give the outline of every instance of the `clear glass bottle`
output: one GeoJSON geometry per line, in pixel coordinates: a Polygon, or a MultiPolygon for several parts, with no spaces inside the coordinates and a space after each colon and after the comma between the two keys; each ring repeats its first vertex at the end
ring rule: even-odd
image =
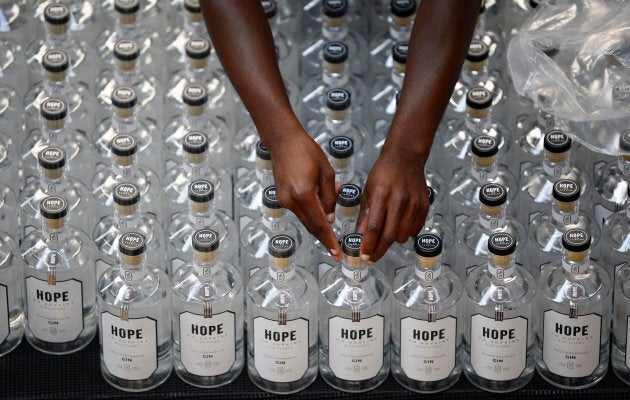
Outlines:
{"type": "Polygon", "coordinates": [[[25,262],[24,275],[24,289],[26,325],[26,339],[36,350],[52,354],[65,354],[75,352],[88,345],[95,336],[97,327],[94,291],[95,277],[93,253],[93,245],[88,236],[81,230],[71,225],[66,225],[66,217],[69,212],[68,204],[65,198],[58,196],[48,196],[41,200],[40,211],[43,222],[41,229],[33,231],[23,239],[19,249],[25,262]]]}
{"type": "Polygon", "coordinates": [[[0,14],[2,14],[4,22],[3,27],[3,37],[16,42],[21,45],[25,45],[33,33],[33,30],[37,28],[37,25],[29,15],[28,11],[31,4],[26,0],[0,0],[0,14]]]}
{"type": "MultiPolygon", "coordinates": [[[[172,26],[168,30],[164,41],[166,45],[165,50],[165,57],[169,61],[168,70],[173,71],[178,70],[186,64],[188,46],[190,39],[201,39],[205,40],[209,39],[207,30],[204,23],[203,16],[199,2],[195,0],[176,1],[182,8],[174,8],[168,22],[172,22],[172,26]]],[[[218,64],[218,59],[211,48],[212,55],[211,58],[214,67],[218,64]]]]}
{"type": "MultiPolygon", "coordinates": [[[[71,0],[64,2],[68,7],[70,15],[69,27],[74,37],[79,37],[87,43],[91,43],[96,37],[101,28],[104,18],[101,18],[102,14],[97,12],[98,4],[95,0],[71,0]]],[[[46,23],[45,11],[48,6],[55,3],[60,4],[55,0],[35,0],[30,10],[34,11],[33,16],[35,21],[39,20],[46,23]]],[[[110,0],[103,0],[104,3],[110,0]]]]}
{"type": "Polygon", "coordinates": [[[542,271],[538,281],[538,290],[536,327],[537,337],[536,360],[538,373],[548,382],[561,388],[578,390],[595,385],[604,377],[608,369],[609,357],[609,344],[611,322],[612,292],[611,277],[597,263],[589,259],[591,236],[587,231],[580,229],[570,229],[563,234],[562,239],[563,254],[561,259],[552,263],[542,271]]]}
{"type": "Polygon", "coordinates": [[[260,0],[271,28],[277,55],[277,59],[280,70],[283,76],[295,81],[299,78],[300,54],[297,41],[292,31],[286,29],[286,21],[282,20],[283,15],[277,16],[282,11],[275,0],[260,0]]]}
{"type": "Polygon", "coordinates": [[[259,270],[250,278],[246,293],[248,326],[248,373],[251,381],[260,388],[271,393],[282,394],[295,393],[308,387],[317,377],[318,363],[317,345],[318,341],[317,327],[318,323],[317,284],[312,275],[296,265],[294,257],[296,249],[296,243],[291,236],[280,234],[272,237],[268,244],[268,266],[259,270]]]}
{"type": "Polygon", "coordinates": [[[239,235],[234,221],[222,211],[214,210],[214,186],[208,180],[194,180],[188,187],[188,212],[177,213],[173,217],[166,231],[168,257],[170,261],[169,268],[171,275],[183,264],[192,260],[190,250],[193,246],[192,237],[196,229],[212,229],[219,235],[221,254],[222,259],[234,265],[239,265],[239,235]]]}
{"type": "Polygon", "coordinates": [[[135,232],[128,232],[119,238],[118,248],[120,253],[119,264],[108,269],[100,278],[97,285],[97,296],[100,315],[100,350],[101,372],[107,383],[121,390],[132,392],[146,391],[158,386],[169,377],[172,367],[171,312],[171,294],[170,281],[163,269],[145,261],[146,243],[142,234],[135,232]]]}
{"type": "Polygon", "coordinates": [[[398,94],[402,87],[406,71],[406,67],[408,47],[408,41],[401,41],[395,43],[391,48],[393,64],[388,73],[384,73],[375,77],[374,82],[370,90],[370,104],[371,110],[369,118],[366,118],[366,124],[375,128],[380,120],[391,121],[396,109],[398,94]]]}
{"type": "MultiPolygon", "coordinates": [[[[4,126],[0,131],[0,182],[10,187],[14,190],[19,190],[22,188],[25,172],[24,174],[21,164],[21,160],[15,155],[18,153],[16,141],[12,137],[13,135],[6,131],[4,126]]],[[[0,124],[2,124],[2,118],[0,114],[0,124]]],[[[2,101],[1,94],[0,96],[0,102],[2,101]]]]}
{"type": "Polygon", "coordinates": [[[421,233],[415,240],[416,264],[404,268],[396,277],[393,284],[392,341],[392,374],[397,381],[407,389],[421,393],[434,393],[448,389],[458,381],[462,370],[460,359],[464,327],[461,316],[464,312],[460,302],[463,292],[463,283],[455,273],[441,263],[442,241],[439,236],[428,233],[421,233]]]}
{"type": "Polygon", "coordinates": [[[609,274],[614,280],[620,268],[624,267],[630,261],[628,255],[630,248],[630,200],[627,199],[630,197],[630,189],[628,192],[624,209],[612,214],[604,221],[602,229],[602,238],[600,246],[600,255],[598,262],[609,274]]]}
{"type": "Polygon", "coordinates": [[[199,229],[192,234],[192,251],[194,255],[192,262],[188,262],[175,272],[172,279],[173,360],[175,372],[185,382],[194,386],[205,388],[211,388],[228,384],[238,377],[244,366],[243,313],[243,290],[240,272],[231,264],[220,258],[219,243],[219,233],[210,229],[199,229]]]}
{"type": "Polygon", "coordinates": [[[341,24],[355,31],[359,34],[365,36],[368,34],[368,27],[369,19],[367,2],[363,0],[325,0],[301,0],[302,14],[302,24],[301,29],[303,37],[315,31],[322,29],[322,24],[326,24],[335,26],[341,24]]]}
{"type": "Polygon", "coordinates": [[[24,109],[21,96],[13,88],[6,85],[6,79],[0,86],[0,103],[3,105],[0,108],[0,122],[3,128],[2,131],[17,144],[21,143],[24,137],[25,132],[24,109]]]}
{"type": "Polygon", "coordinates": [[[630,183],[630,131],[626,131],[620,134],[619,143],[619,154],[616,161],[610,162],[602,165],[596,169],[593,180],[595,189],[593,195],[595,206],[595,218],[599,225],[603,224],[605,219],[615,212],[620,211],[623,207],[626,200],[628,183],[630,183]]]}
{"type": "Polygon", "coordinates": [[[354,154],[355,148],[353,139],[347,136],[335,136],[329,140],[327,148],[330,162],[335,172],[335,181],[343,184],[352,183],[360,187],[364,187],[367,180],[367,173],[361,169],[355,169],[354,154]]]}
{"type": "Polygon", "coordinates": [[[22,220],[20,217],[20,210],[18,204],[18,199],[16,196],[14,191],[7,185],[1,182],[0,183],[0,221],[2,221],[2,231],[6,232],[12,238],[17,242],[19,241],[14,238],[20,239],[23,237],[21,233],[22,225],[22,220]]]}
{"type": "MultiPolygon", "coordinates": [[[[511,92],[509,102],[509,114],[507,123],[510,129],[513,133],[513,137],[515,141],[514,151],[515,165],[519,165],[521,173],[529,166],[534,164],[543,155],[544,149],[544,134],[556,128],[556,121],[553,115],[537,107],[532,100],[527,97],[519,95],[511,92]]],[[[572,143],[573,148],[580,145],[576,143],[572,143]]]]}
{"type": "Polygon", "coordinates": [[[0,357],[7,354],[17,347],[21,342],[24,331],[24,301],[22,284],[23,274],[23,262],[17,244],[7,232],[0,231],[0,357]]]}
{"type": "Polygon", "coordinates": [[[535,345],[535,331],[533,327],[536,290],[536,282],[532,275],[523,268],[515,264],[514,255],[516,248],[516,241],[509,233],[494,233],[488,240],[488,247],[490,254],[488,263],[472,270],[465,282],[466,313],[465,320],[468,327],[464,332],[464,341],[463,366],[465,375],[472,384],[485,391],[501,393],[515,391],[526,385],[534,375],[535,367],[533,354],[535,345]]]}
{"type": "MultiPolygon", "coordinates": [[[[630,301],[630,263],[628,263],[627,249],[623,255],[623,262],[619,265],[615,265],[616,275],[615,273],[613,299],[614,299],[612,327],[612,358],[611,362],[613,370],[618,377],[625,383],[630,385],[630,356],[628,352],[630,335],[628,331],[630,318],[630,312],[628,308],[630,301]]],[[[601,265],[606,266],[610,265],[604,256],[604,249],[602,249],[601,265]]],[[[617,215],[625,211],[621,211],[612,215],[617,215]]],[[[623,229],[628,230],[627,223],[623,229]]],[[[630,243],[630,239],[626,239],[626,242],[630,243]]],[[[629,238],[628,234],[627,232],[625,238],[629,238]]]]}
{"type": "Polygon", "coordinates": [[[363,236],[353,233],[345,236],[342,241],[343,260],[340,268],[332,268],[320,280],[320,295],[319,299],[320,321],[319,327],[320,347],[320,374],[327,383],[336,389],[348,392],[364,392],[375,388],[385,381],[389,373],[390,365],[390,336],[391,286],[384,274],[377,269],[364,263],[359,256],[363,236]]]}

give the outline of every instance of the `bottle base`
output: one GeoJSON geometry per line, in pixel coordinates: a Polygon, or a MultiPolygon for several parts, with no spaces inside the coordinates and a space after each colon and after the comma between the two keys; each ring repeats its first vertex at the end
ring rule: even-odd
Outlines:
{"type": "Polygon", "coordinates": [[[273,382],[261,379],[261,378],[253,376],[249,370],[248,373],[251,382],[257,387],[262,390],[273,394],[282,395],[288,395],[297,393],[305,389],[313,383],[317,376],[316,372],[312,377],[305,380],[283,383],[273,382]]]}
{"type": "Polygon", "coordinates": [[[158,370],[150,377],[148,379],[138,380],[133,380],[123,379],[110,374],[102,361],[101,362],[101,373],[106,382],[113,387],[122,391],[129,392],[144,392],[158,387],[168,379],[171,373],[171,364],[169,359],[163,367],[158,366],[158,370]]]}
{"type": "Polygon", "coordinates": [[[465,372],[465,375],[469,382],[479,389],[493,393],[506,393],[513,392],[527,385],[533,377],[534,372],[532,368],[532,372],[526,375],[522,375],[518,378],[513,380],[501,381],[490,380],[465,372]]]}
{"type": "Polygon", "coordinates": [[[27,342],[35,349],[41,352],[54,355],[63,355],[77,352],[89,345],[96,335],[97,328],[95,323],[94,327],[85,335],[80,336],[79,338],[71,342],[56,343],[43,341],[33,336],[27,329],[25,333],[27,342]]]}
{"type": "Polygon", "coordinates": [[[598,367],[595,373],[585,377],[573,378],[561,376],[550,372],[548,370],[537,367],[538,374],[547,382],[559,388],[570,390],[579,390],[591,387],[600,382],[606,374],[607,370],[607,365],[598,367]]]}
{"type": "Polygon", "coordinates": [[[10,335],[4,342],[0,344],[0,357],[1,357],[9,353],[19,346],[22,341],[23,336],[23,332],[21,329],[18,334],[13,335],[13,331],[10,335]]]}
{"type": "Polygon", "coordinates": [[[373,378],[359,381],[349,380],[338,378],[329,370],[328,372],[324,370],[320,369],[320,372],[322,377],[326,383],[335,389],[345,392],[352,393],[360,393],[369,391],[374,389],[381,385],[386,379],[389,373],[389,370],[381,371],[373,378]]]}
{"type": "Polygon", "coordinates": [[[398,383],[406,389],[415,392],[425,394],[430,394],[444,391],[455,385],[461,376],[461,370],[456,373],[442,380],[436,381],[419,381],[409,378],[403,373],[392,372],[393,376],[398,383]]]}
{"type": "Polygon", "coordinates": [[[201,376],[192,374],[186,371],[184,367],[178,368],[177,366],[174,368],[177,375],[183,382],[192,386],[204,389],[217,388],[228,384],[234,381],[239,376],[242,371],[242,364],[239,367],[231,370],[224,374],[213,376],[201,376]]]}

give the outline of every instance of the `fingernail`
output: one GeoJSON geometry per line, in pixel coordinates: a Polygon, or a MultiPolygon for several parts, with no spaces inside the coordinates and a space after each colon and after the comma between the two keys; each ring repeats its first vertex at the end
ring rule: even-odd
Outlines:
{"type": "Polygon", "coordinates": [[[336,256],[337,255],[337,251],[333,249],[330,249],[328,250],[329,252],[332,256],[336,256]]]}
{"type": "Polygon", "coordinates": [[[362,261],[367,262],[369,261],[370,257],[369,255],[365,254],[361,254],[360,257],[362,261]]]}
{"type": "Polygon", "coordinates": [[[329,223],[334,223],[335,221],[335,214],[333,213],[331,213],[327,215],[327,219],[329,223]]]}

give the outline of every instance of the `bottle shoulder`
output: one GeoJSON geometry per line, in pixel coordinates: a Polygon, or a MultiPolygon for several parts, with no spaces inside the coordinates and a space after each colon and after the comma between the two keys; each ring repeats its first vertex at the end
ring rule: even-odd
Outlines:
{"type": "Polygon", "coordinates": [[[593,304],[607,299],[612,291],[612,281],[607,271],[594,261],[590,260],[589,265],[584,274],[577,275],[573,275],[565,271],[560,260],[551,263],[542,270],[538,280],[538,287],[541,300],[545,303],[551,303],[568,304],[572,301],[593,304]]]}

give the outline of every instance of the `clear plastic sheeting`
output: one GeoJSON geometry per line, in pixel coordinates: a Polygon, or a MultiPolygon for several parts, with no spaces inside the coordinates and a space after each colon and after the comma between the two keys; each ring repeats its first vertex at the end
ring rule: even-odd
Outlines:
{"type": "Polygon", "coordinates": [[[616,0],[549,0],[540,4],[535,11],[508,45],[508,64],[513,83],[518,93],[529,97],[543,110],[555,115],[561,128],[592,150],[614,155],[618,154],[619,134],[630,129],[630,1],[616,0]]]}

